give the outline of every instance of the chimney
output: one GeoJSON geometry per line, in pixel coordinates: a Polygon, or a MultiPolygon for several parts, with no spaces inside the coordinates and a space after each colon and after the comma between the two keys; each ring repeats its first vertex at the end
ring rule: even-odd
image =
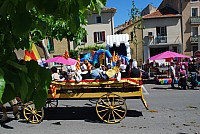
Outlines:
{"type": "Polygon", "coordinates": [[[125,27],[128,26],[128,22],[126,20],[125,23],[125,27]]]}

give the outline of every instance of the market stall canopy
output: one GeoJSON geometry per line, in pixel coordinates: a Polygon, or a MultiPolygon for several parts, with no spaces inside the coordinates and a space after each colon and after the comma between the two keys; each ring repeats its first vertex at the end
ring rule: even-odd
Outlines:
{"type": "Polygon", "coordinates": [[[150,57],[149,60],[158,60],[165,59],[169,59],[172,58],[170,59],[177,58],[190,58],[192,57],[188,56],[174,52],[168,51],[166,51],[164,52],[154,56],[150,57]]]}
{"type": "Polygon", "coordinates": [[[117,45],[115,46],[118,47],[120,46],[120,43],[124,43],[126,45],[124,46],[129,46],[130,45],[129,42],[129,35],[127,34],[119,34],[115,35],[107,35],[107,36],[106,40],[107,38],[106,42],[107,46],[112,47],[113,47],[113,44],[117,45]]]}
{"type": "Polygon", "coordinates": [[[77,60],[71,58],[67,58],[67,59],[62,56],[56,56],[58,57],[51,58],[47,60],[43,61],[48,63],[49,62],[54,62],[63,64],[68,65],[73,65],[78,62],[77,61],[77,60]]]}

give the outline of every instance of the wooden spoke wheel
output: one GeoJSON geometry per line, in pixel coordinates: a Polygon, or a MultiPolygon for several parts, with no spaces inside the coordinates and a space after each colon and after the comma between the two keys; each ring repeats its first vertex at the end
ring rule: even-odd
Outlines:
{"type": "Polygon", "coordinates": [[[49,108],[47,109],[52,110],[58,106],[58,100],[47,100],[46,103],[45,108],[49,108]]]}
{"type": "Polygon", "coordinates": [[[29,102],[31,103],[27,103],[24,107],[23,112],[25,118],[28,122],[36,124],[37,123],[39,123],[43,120],[44,116],[44,111],[42,107],[40,110],[38,110],[35,108],[35,104],[33,102],[29,102]]]}
{"type": "Polygon", "coordinates": [[[112,124],[120,122],[124,117],[125,119],[125,116],[127,112],[127,107],[125,102],[123,98],[118,95],[114,94],[106,94],[102,96],[101,96],[97,102],[96,105],[96,110],[97,114],[101,120],[105,121],[104,122],[112,124]]]}

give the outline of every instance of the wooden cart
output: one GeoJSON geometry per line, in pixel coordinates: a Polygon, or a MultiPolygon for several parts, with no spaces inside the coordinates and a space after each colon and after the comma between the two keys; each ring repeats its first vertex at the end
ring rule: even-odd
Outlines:
{"type": "MultiPolygon", "coordinates": [[[[92,80],[94,79],[83,80],[80,82],[76,83],[76,82],[72,80],[68,81],[52,81],[51,86],[50,90],[49,88],[48,100],[46,105],[48,108],[52,108],[57,107],[58,103],[58,100],[77,99],[77,100],[84,99],[98,99],[96,103],[96,110],[97,114],[101,120],[107,123],[117,123],[121,121],[125,116],[127,112],[127,107],[124,99],[141,99],[141,100],[147,110],[148,106],[144,98],[142,91],[142,83],[141,78],[122,78],[121,82],[116,80],[117,79],[103,80],[92,80]]],[[[24,115],[27,120],[32,123],[37,123],[41,122],[44,115],[43,108],[41,111],[37,111],[32,108],[33,103],[31,103],[26,105],[26,107],[24,111],[24,115]],[[33,114],[30,119],[30,114],[33,114]],[[33,116],[36,115],[38,116],[33,116]]]]}

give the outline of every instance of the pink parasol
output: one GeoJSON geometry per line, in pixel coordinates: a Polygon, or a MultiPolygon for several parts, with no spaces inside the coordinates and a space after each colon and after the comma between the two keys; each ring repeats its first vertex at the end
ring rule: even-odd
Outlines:
{"type": "Polygon", "coordinates": [[[48,63],[49,62],[54,62],[68,65],[73,65],[78,62],[77,61],[77,60],[70,58],[67,59],[62,56],[56,56],[58,57],[51,58],[47,60],[43,61],[48,63]]]}
{"type": "Polygon", "coordinates": [[[177,57],[178,59],[178,57],[183,58],[190,58],[192,57],[181,54],[169,51],[166,51],[164,52],[154,56],[150,57],[149,60],[155,60],[168,59],[172,59],[177,57]]]}

